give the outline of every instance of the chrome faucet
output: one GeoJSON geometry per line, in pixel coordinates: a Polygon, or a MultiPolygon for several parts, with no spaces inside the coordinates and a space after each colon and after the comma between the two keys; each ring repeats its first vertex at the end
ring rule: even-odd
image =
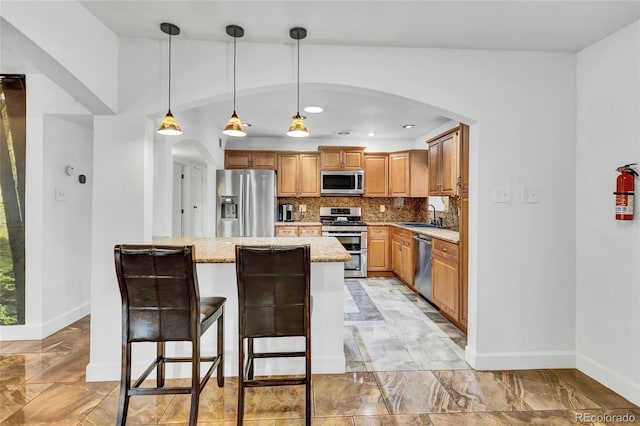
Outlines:
{"type": "Polygon", "coordinates": [[[436,210],[434,205],[429,204],[427,209],[427,211],[429,207],[433,208],[433,217],[430,222],[432,224],[437,224],[437,215],[436,210]]]}

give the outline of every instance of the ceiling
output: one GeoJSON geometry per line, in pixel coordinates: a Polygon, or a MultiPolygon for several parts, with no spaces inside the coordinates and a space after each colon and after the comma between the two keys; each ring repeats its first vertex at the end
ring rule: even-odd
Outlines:
{"type": "MultiPolygon", "coordinates": [[[[509,50],[576,52],[640,18],[640,0],[626,1],[435,1],[281,0],[242,1],[140,0],[136,1],[79,0],[85,7],[117,35],[124,38],[167,39],[158,27],[160,22],[173,22],[181,28],[180,39],[231,41],[224,29],[230,23],[241,25],[246,31],[242,41],[260,43],[293,43],[288,34],[289,27],[302,26],[309,30],[304,44],[509,50]]],[[[326,110],[320,114],[300,113],[307,116],[306,124],[314,138],[343,138],[347,144],[349,138],[366,138],[369,132],[382,139],[415,139],[449,121],[429,106],[408,99],[373,91],[364,91],[342,86],[303,84],[301,88],[301,108],[309,104],[322,105],[326,110]],[[351,131],[351,136],[337,136],[336,131],[351,131]],[[417,124],[414,129],[402,129],[403,124],[417,124]]],[[[241,120],[253,124],[246,130],[249,137],[282,137],[290,124],[290,118],[295,112],[295,84],[268,91],[237,96],[237,110],[241,120]]],[[[201,108],[217,127],[223,128],[231,112],[231,99],[227,98],[201,108]]],[[[3,44],[3,69],[11,69],[11,57],[22,59],[3,44]]]]}
{"type": "MultiPolygon", "coordinates": [[[[346,141],[374,137],[380,139],[416,139],[450,120],[442,116],[431,106],[409,99],[385,93],[345,86],[321,84],[302,84],[300,91],[300,114],[306,117],[305,121],[312,138],[338,138],[346,141]],[[320,113],[308,113],[303,110],[307,105],[318,105],[323,107],[324,111],[320,113]],[[408,124],[416,126],[411,128],[402,128],[408,124]]],[[[296,112],[296,86],[293,84],[266,92],[237,97],[237,112],[243,123],[250,123],[250,127],[244,126],[248,137],[284,137],[296,112]]],[[[219,129],[224,127],[232,111],[232,99],[226,101],[216,102],[203,107],[204,113],[219,129]]]]}
{"type": "Polygon", "coordinates": [[[577,51],[640,18],[640,2],[607,0],[569,1],[426,1],[298,0],[227,1],[151,0],[125,1],[101,0],[80,0],[83,5],[119,36],[139,38],[162,38],[163,34],[158,29],[159,22],[171,22],[181,27],[181,37],[189,39],[229,41],[224,29],[231,22],[245,28],[245,41],[270,43],[289,42],[288,29],[302,25],[310,32],[304,43],[319,44],[373,46],[555,51],[577,51]]]}

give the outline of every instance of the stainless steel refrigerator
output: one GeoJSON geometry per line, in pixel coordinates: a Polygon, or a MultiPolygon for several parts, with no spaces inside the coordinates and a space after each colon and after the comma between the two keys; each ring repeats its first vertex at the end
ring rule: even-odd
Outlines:
{"type": "Polygon", "coordinates": [[[275,171],[269,170],[217,170],[216,176],[217,194],[216,200],[217,204],[217,216],[216,237],[273,237],[276,217],[276,178],[275,171]]]}

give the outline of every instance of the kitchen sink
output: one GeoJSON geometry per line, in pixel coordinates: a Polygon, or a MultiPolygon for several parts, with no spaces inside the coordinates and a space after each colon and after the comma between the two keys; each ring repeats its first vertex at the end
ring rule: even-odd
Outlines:
{"type": "Polygon", "coordinates": [[[411,227],[422,228],[431,228],[446,229],[450,227],[440,225],[432,224],[425,222],[398,222],[397,224],[401,226],[411,227]]]}

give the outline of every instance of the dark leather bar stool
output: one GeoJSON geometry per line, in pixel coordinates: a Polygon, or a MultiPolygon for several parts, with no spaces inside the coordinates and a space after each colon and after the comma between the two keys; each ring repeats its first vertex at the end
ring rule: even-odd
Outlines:
{"type": "Polygon", "coordinates": [[[236,246],[236,269],[238,288],[239,312],[239,364],[237,425],[242,425],[244,410],[245,387],[296,385],[305,385],[305,417],[306,425],[311,425],[311,328],[310,324],[311,308],[310,281],[310,245],[303,246],[236,246]],[[305,377],[269,378],[254,379],[254,358],[277,358],[279,357],[305,357],[305,377]],[[254,339],[266,337],[288,337],[291,336],[305,336],[305,350],[297,352],[254,352],[254,339]],[[245,339],[247,340],[245,364],[245,339]]]}
{"type": "Polygon", "coordinates": [[[199,394],[216,368],[218,386],[224,386],[223,355],[224,306],[226,297],[200,297],[194,258],[194,246],[117,245],[114,250],[116,270],[122,301],[122,352],[121,383],[117,423],[124,426],[127,416],[129,397],[137,395],[178,394],[191,394],[191,402],[189,424],[195,426],[198,414],[199,394]],[[131,358],[133,342],[157,342],[157,356],[135,383],[131,386],[131,358]],[[165,363],[192,362],[191,386],[175,387],[164,387],[165,363]],[[201,356],[200,337],[217,320],[217,351],[215,356],[201,356]],[[165,357],[165,345],[166,341],[191,341],[192,357],[165,357]],[[155,367],[157,374],[156,388],[139,387],[155,367]],[[211,366],[201,380],[200,373],[201,362],[212,362],[211,366]]]}

